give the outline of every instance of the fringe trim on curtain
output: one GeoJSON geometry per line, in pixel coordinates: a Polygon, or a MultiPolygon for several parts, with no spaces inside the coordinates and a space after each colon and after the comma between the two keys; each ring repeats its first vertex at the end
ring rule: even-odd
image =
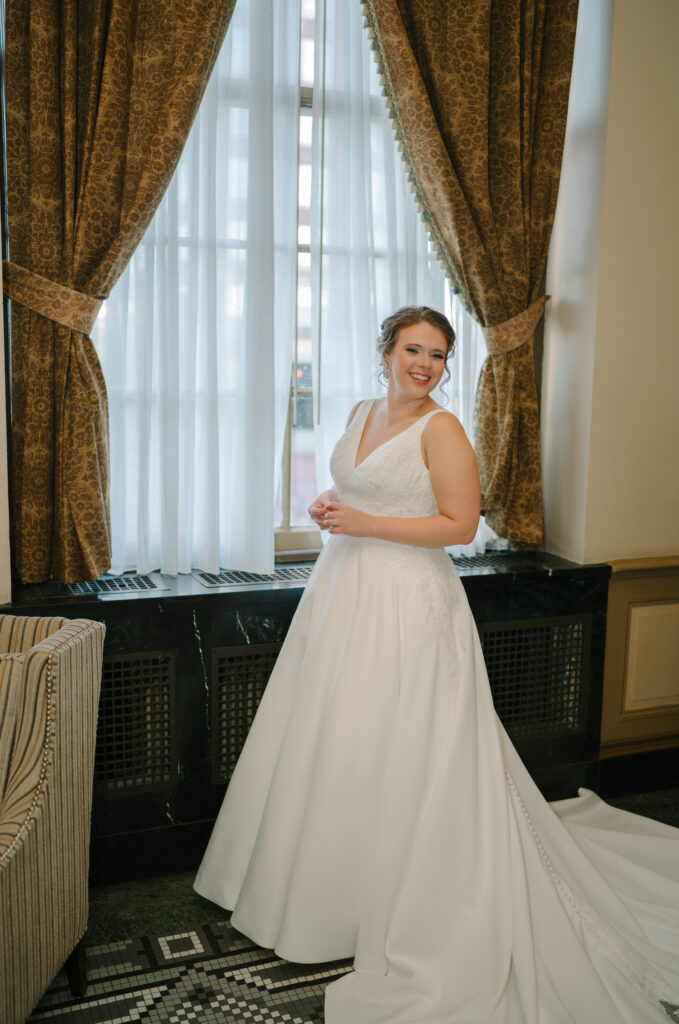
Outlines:
{"type": "Polygon", "coordinates": [[[405,165],[409,183],[418,205],[418,210],[427,229],[434,250],[443,267],[446,277],[450,280],[452,290],[467,311],[474,316],[461,278],[451,258],[450,253],[440,233],[419,181],[399,109],[387,62],[386,54],[381,36],[377,17],[372,0],[361,0],[364,17],[363,24],[371,40],[370,45],[378,68],[379,76],[401,157],[405,165]]]}

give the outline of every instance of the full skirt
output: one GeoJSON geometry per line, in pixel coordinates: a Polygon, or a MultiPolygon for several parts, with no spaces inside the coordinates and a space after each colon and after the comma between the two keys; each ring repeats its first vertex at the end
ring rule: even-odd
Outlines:
{"type": "Polygon", "coordinates": [[[495,713],[477,633],[462,585],[445,552],[422,552],[381,542],[335,536],[327,545],[300,603],[231,782],[195,884],[198,893],[233,911],[232,925],[286,960],[304,963],[354,957],[354,971],[328,986],[325,1024],[641,1024],[679,1019],[679,830],[608,806],[587,789],[574,798],[547,804],[534,784],[495,713]]]}

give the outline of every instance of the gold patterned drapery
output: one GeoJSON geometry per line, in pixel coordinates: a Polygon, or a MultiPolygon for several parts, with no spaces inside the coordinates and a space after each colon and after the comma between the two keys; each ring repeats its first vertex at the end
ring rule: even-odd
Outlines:
{"type": "Polygon", "coordinates": [[[110,566],[108,419],[106,390],[97,355],[87,332],[97,301],[106,298],[144,233],[173,174],[229,22],[236,0],[30,0],[7,0],[7,144],[10,265],[5,267],[6,293],[12,298],[12,367],[11,508],[13,571],[26,583],[55,577],[65,582],[96,578],[110,566]]]}
{"type": "Polygon", "coordinates": [[[477,392],[477,425],[475,441],[488,522],[500,535],[518,543],[544,544],[538,407],[532,337],[545,302],[540,297],[557,195],[566,120],[578,0],[364,0],[363,4],[392,114],[415,190],[435,246],[457,291],[485,330],[489,351],[477,392]]]}

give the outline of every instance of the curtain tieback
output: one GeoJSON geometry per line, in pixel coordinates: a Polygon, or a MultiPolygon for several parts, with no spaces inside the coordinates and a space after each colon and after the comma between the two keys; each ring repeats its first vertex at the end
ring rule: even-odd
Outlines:
{"type": "Polygon", "coordinates": [[[536,327],[543,313],[546,302],[551,296],[543,295],[534,302],[527,309],[510,319],[499,324],[483,328],[488,354],[492,356],[505,354],[521,346],[533,336],[536,327]]]}
{"type": "Polygon", "coordinates": [[[103,301],[54,282],[16,264],[3,260],[3,291],[6,296],[37,313],[75,331],[90,335],[103,301]]]}

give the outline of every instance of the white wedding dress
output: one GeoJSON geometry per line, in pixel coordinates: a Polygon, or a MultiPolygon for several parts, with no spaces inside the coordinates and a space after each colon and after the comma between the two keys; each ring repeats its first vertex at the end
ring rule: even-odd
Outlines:
{"type": "MultiPolygon", "coordinates": [[[[479,640],[462,585],[445,551],[339,535],[330,537],[306,587],[230,785],[194,886],[199,893],[233,911],[233,926],[290,961],[315,962],[354,957],[355,970],[327,986],[325,1024],[650,1024],[679,1019],[679,830],[608,806],[590,791],[556,803],[546,803],[519,758],[494,711],[479,640]]],[[[438,512],[421,450],[421,433],[430,412],[354,466],[370,404],[363,403],[332,454],[331,469],[342,502],[376,515],[420,517],[438,512]]]]}

